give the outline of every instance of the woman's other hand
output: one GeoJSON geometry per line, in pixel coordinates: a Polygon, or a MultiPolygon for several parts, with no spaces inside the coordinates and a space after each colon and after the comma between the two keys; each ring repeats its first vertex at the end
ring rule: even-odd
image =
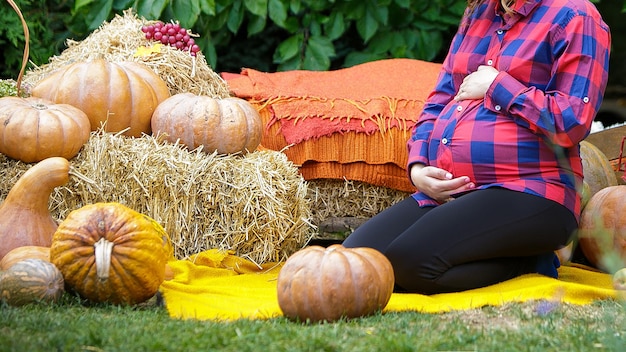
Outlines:
{"type": "Polygon", "coordinates": [[[459,101],[464,100],[483,99],[485,94],[495,79],[499,72],[499,71],[492,67],[485,65],[480,65],[477,70],[464,78],[463,82],[460,86],[457,94],[454,98],[454,100],[459,101]]]}
{"type": "Polygon", "coordinates": [[[475,185],[468,176],[453,177],[453,175],[446,170],[431,166],[426,166],[422,164],[414,164],[411,168],[411,180],[418,190],[440,203],[450,200],[451,195],[473,189],[475,185]]]}

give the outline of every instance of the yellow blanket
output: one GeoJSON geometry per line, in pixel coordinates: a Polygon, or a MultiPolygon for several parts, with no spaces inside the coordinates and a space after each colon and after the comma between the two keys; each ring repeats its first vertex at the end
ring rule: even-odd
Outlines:
{"type": "MultiPolygon", "coordinates": [[[[282,315],[277,299],[276,282],[281,265],[270,263],[260,267],[249,261],[227,252],[209,250],[198,254],[187,260],[176,260],[169,263],[174,273],[174,278],[163,283],[160,289],[170,316],[174,318],[206,320],[266,319],[282,315]]],[[[435,313],[476,308],[489,305],[496,306],[511,302],[521,302],[533,300],[549,300],[581,305],[589,304],[595,300],[617,298],[616,292],[612,287],[611,276],[587,267],[573,264],[559,267],[559,280],[535,274],[526,275],[488,287],[456,293],[440,294],[428,296],[417,294],[394,293],[384,311],[416,311],[428,313],[435,313]]]]}

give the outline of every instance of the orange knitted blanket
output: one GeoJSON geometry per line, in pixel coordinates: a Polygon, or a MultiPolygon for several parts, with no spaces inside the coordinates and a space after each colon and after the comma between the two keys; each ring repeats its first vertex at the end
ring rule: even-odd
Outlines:
{"type": "Polygon", "coordinates": [[[282,135],[290,145],[314,138],[352,131],[370,134],[395,128],[402,130],[410,129],[418,117],[439,73],[441,65],[424,61],[408,59],[390,59],[370,62],[343,69],[331,71],[309,71],[297,70],[284,72],[266,73],[244,68],[240,74],[222,74],[233,93],[237,96],[259,104],[271,110],[272,118],[267,127],[280,122],[282,135]]]}
{"type": "Polygon", "coordinates": [[[391,59],[371,62],[340,70],[319,72],[309,71],[294,71],[266,73],[244,68],[240,74],[221,73],[233,94],[250,102],[259,110],[266,128],[261,145],[268,149],[284,151],[292,162],[299,166],[303,177],[308,180],[325,178],[355,180],[408,192],[415,191],[405,172],[407,157],[406,142],[440,71],[441,65],[424,61],[408,59],[391,59]]]}

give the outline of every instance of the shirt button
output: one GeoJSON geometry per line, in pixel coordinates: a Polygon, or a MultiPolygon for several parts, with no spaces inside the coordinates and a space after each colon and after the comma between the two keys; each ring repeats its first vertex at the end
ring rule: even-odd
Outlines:
{"type": "Polygon", "coordinates": [[[588,97],[584,97],[583,100],[584,103],[588,103],[589,102],[589,98],[588,97]]]}
{"type": "Polygon", "coordinates": [[[496,111],[500,111],[501,110],[501,106],[499,105],[495,105],[495,107],[494,107],[496,111]]]}
{"type": "Polygon", "coordinates": [[[441,143],[445,145],[445,144],[449,143],[448,142],[447,138],[442,138],[441,143]]]}
{"type": "Polygon", "coordinates": [[[487,63],[489,66],[493,65],[493,60],[488,60],[487,63]]]}
{"type": "Polygon", "coordinates": [[[456,110],[460,112],[462,111],[463,107],[459,105],[460,106],[457,106],[456,110]]]}

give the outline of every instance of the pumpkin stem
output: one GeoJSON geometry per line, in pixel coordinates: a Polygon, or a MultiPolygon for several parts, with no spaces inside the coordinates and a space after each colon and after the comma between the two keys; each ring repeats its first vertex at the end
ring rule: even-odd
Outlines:
{"type": "Polygon", "coordinates": [[[101,281],[105,281],[109,278],[109,274],[111,262],[112,248],[113,250],[114,243],[109,241],[103,237],[94,244],[95,252],[94,251],[96,268],[97,278],[101,281]]]}

